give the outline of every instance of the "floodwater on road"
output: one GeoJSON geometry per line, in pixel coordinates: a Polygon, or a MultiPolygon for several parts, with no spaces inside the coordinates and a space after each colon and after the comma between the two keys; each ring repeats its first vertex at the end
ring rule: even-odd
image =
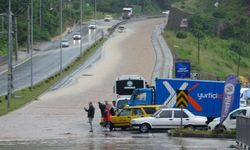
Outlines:
{"type": "Polygon", "coordinates": [[[105,150],[115,150],[113,149],[122,150],[129,150],[133,149],[140,150],[185,150],[217,150],[215,149],[224,150],[233,150],[229,147],[235,143],[233,140],[224,139],[190,138],[182,138],[168,137],[166,131],[143,134],[133,131],[119,131],[105,132],[100,129],[92,133],[88,133],[83,137],[72,137],[68,133],[68,138],[58,139],[53,139],[30,141],[18,141],[4,142],[0,142],[0,149],[3,150],[17,149],[22,150],[36,150],[40,149],[47,150],[57,150],[61,149],[76,150],[94,150],[98,149],[105,150]]]}
{"type": "Polygon", "coordinates": [[[159,150],[163,149],[178,150],[188,149],[197,150],[230,149],[230,145],[236,144],[234,140],[222,139],[181,138],[168,137],[166,131],[143,134],[132,131],[113,131],[110,133],[103,131],[99,124],[100,118],[97,102],[101,102],[114,100],[116,96],[113,92],[113,84],[117,76],[127,74],[140,74],[148,81],[150,80],[156,59],[150,36],[155,25],[163,22],[163,19],[153,19],[143,21],[135,22],[126,25],[126,31],[123,33],[115,33],[103,46],[101,53],[101,57],[93,64],[85,70],[79,71],[70,78],[71,83],[49,91],[40,96],[37,100],[30,103],[19,109],[4,116],[0,117],[0,150],[42,150],[60,150],[58,149],[80,150],[84,149],[91,150],[98,149],[111,150],[116,149],[120,150],[137,149],[159,150]],[[82,108],[88,106],[89,101],[92,101],[96,109],[96,114],[94,120],[94,133],[88,133],[89,126],[86,112],[82,108]]]}

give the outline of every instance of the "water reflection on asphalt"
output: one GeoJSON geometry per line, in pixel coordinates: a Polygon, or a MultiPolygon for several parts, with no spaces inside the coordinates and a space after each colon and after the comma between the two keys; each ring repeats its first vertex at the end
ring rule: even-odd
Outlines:
{"type": "Polygon", "coordinates": [[[216,149],[221,150],[231,150],[230,145],[234,144],[234,140],[218,139],[210,139],[188,138],[182,138],[168,137],[166,133],[154,133],[142,134],[120,131],[115,131],[110,133],[108,132],[87,133],[84,137],[70,137],[59,139],[42,140],[28,141],[20,141],[0,142],[0,150],[10,150],[14,149],[23,150],[59,150],[63,149],[74,150],[128,150],[134,149],[139,150],[181,150],[185,149],[190,150],[212,150],[216,149]]]}

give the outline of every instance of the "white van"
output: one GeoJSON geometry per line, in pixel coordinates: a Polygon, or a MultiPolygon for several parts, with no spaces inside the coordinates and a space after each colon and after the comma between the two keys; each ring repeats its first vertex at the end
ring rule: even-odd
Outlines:
{"type": "Polygon", "coordinates": [[[244,107],[248,106],[249,103],[250,105],[250,88],[241,88],[240,93],[240,107],[244,107]]]}

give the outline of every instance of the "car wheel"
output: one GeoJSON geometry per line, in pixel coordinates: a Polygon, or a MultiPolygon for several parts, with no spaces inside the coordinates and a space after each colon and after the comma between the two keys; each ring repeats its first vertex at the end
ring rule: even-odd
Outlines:
{"type": "Polygon", "coordinates": [[[225,130],[226,132],[226,129],[224,125],[218,125],[215,127],[215,131],[216,130],[223,133],[225,130]]]}
{"type": "Polygon", "coordinates": [[[150,128],[149,124],[148,124],[145,123],[141,125],[139,129],[141,133],[145,133],[149,132],[150,128]]]}

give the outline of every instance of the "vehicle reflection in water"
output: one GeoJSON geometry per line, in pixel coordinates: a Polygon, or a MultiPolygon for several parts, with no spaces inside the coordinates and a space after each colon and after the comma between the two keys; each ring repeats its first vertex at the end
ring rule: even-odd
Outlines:
{"type": "Polygon", "coordinates": [[[93,39],[96,37],[94,37],[96,33],[96,29],[89,29],[88,32],[89,41],[95,40],[93,39]]]}
{"type": "Polygon", "coordinates": [[[76,44],[80,44],[81,40],[73,40],[73,44],[76,45],[76,44]]]}

